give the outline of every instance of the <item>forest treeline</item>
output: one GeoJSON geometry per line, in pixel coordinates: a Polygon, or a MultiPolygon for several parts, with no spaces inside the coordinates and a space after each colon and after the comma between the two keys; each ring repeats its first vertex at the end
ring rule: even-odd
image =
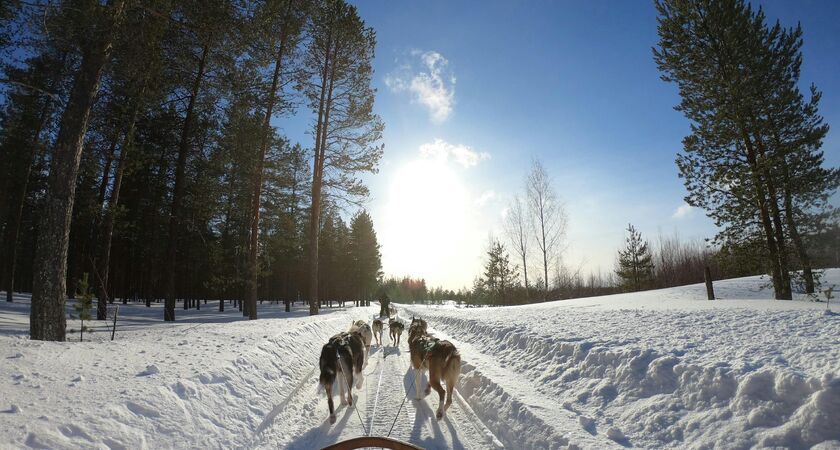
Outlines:
{"type": "Polygon", "coordinates": [[[372,111],[375,94],[371,82],[376,33],[359,17],[356,8],[340,0],[140,0],[11,1],[0,4],[0,51],[2,55],[0,126],[0,218],[2,290],[33,291],[31,333],[33,339],[64,340],[64,295],[74,295],[85,272],[98,299],[97,316],[104,319],[107,301],[165,299],[164,320],[175,320],[175,301],[199,307],[198,299],[235,299],[245,315],[255,319],[257,298],[310,300],[310,313],[317,314],[321,298],[349,300],[373,297],[380,275],[379,249],[370,215],[358,209],[369,192],[358,176],[376,171],[382,154],[382,120],[372,111]],[[309,140],[295,143],[282,133],[285,120],[309,121],[309,140]]]}

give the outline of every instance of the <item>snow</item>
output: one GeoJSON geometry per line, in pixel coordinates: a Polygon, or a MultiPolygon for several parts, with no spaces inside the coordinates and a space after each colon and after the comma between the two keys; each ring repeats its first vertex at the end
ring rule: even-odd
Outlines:
{"type": "MultiPolygon", "coordinates": [[[[405,440],[427,448],[748,448],[753,447],[840,448],[840,316],[825,314],[825,304],[798,295],[795,301],[773,301],[766,278],[752,277],[714,283],[720,300],[706,301],[704,285],[503,308],[470,308],[397,305],[404,319],[418,314],[427,320],[434,335],[452,341],[462,354],[462,374],[453,404],[441,422],[434,419],[438,401],[436,393],[415,401],[405,333],[400,348],[390,347],[386,329],[383,347],[372,345],[362,389],[354,389],[355,406],[338,406],[336,424],[329,425],[325,394],[317,385],[317,358],[328,337],[349,327],[352,320],[370,319],[379,307],[323,309],[320,316],[310,317],[301,306],[286,314],[281,304],[260,304],[260,321],[244,321],[238,311],[217,312],[218,302],[202,305],[202,310],[177,311],[178,322],[163,323],[160,306],[121,305],[115,341],[104,323],[95,323],[81,343],[76,332],[64,343],[28,340],[28,296],[17,293],[15,303],[0,306],[0,448],[317,448],[367,433],[405,440]]],[[[831,269],[825,275],[826,283],[840,285],[840,269],[831,269]]],[[[67,328],[79,330],[79,322],[70,320],[67,328]]]]}

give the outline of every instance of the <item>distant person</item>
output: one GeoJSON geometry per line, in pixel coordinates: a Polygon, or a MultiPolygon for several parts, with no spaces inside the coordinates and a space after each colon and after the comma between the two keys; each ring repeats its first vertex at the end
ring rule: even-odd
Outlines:
{"type": "Polygon", "coordinates": [[[387,295],[388,294],[383,293],[381,297],[379,298],[380,306],[380,317],[390,317],[389,314],[389,307],[390,301],[387,295]]]}

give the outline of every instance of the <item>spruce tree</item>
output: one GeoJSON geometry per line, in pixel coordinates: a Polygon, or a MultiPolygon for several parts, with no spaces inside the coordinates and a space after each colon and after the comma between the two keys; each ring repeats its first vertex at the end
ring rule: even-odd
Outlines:
{"type": "Polygon", "coordinates": [[[356,299],[366,299],[372,297],[382,275],[382,269],[380,249],[372,219],[367,211],[361,210],[351,219],[349,243],[349,254],[351,258],[349,270],[351,285],[350,294],[356,299]]]}
{"type": "Polygon", "coordinates": [[[649,243],[642,239],[641,235],[632,224],[629,223],[627,231],[629,234],[626,239],[625,249],[619,250],[616,273],[621,278],[621,287],[626,291],[633,292],[651,288],[653,284],[653,275],[654,267],[653,258],[649,248],[649,243]]]}
{"type": "Polygon", "coordinates": [[[493,299],[502,304],[508,304],[510,290],[516,285],[519,275],[517,266],[510,263],[510,259],[504,246],[498,239],[491,238],[487,251],[487,260],[481,284],[485,292],[490,295],[493,299]]]}

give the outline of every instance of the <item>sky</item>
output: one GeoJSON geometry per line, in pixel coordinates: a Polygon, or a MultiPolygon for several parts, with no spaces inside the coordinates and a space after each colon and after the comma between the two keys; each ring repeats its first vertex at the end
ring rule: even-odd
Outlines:
{"type": "MultiPolygon", "coordinates": [[[[676,86],[663,82],[652,58],[651,48],[657,44],[656,14],[652,1],[494,1],[482,2],[365,0],[356,2],[361,17],[376,31],[377,41],[373,83],[377,90],[375,109],[385,123],[385,152],[377,174],[364,177],[372,192],[365,206],[371,214],[380,240],[384,275],[424,278],[428,285],[454,289],[470,285],[482,269],[489,235],[504,239],[502,220],[512,196],[524,194],[524,180],[534,159],[539,159],[546,168],[569,217],[562,265],[582,273],[611,271],[630,222],[648,239],[676,233],[683,239],[713,238],[716,228],[703,212],[684,204],[685,191],[674,160],[689,129],[687,120],[672,108],[679,102],[676,86]]],[[[800,21],[804,30],[803,88],[813,82],[824,92],[820,111],[830,125],[840,125],[840,1],[759,1],[770,19],[791,27],[800,21]]],[[[828,165],[840,166],[840,139],[836,130],[831,130],[823,147],[828,165]]],[[[300,124],[286,122],[286,132],[306,145],[307,139],[300,124]]]]}

